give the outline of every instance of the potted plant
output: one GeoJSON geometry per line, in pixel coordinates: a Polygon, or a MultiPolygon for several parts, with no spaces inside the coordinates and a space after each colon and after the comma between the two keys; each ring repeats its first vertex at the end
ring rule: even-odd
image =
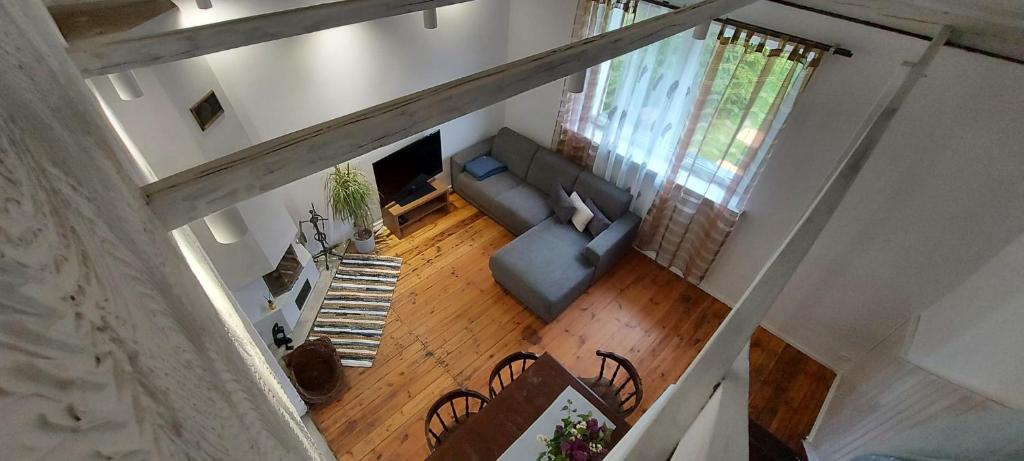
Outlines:
{"type": "Polygon", "coordinates": [[[373,252],[375,246],[372,228],[373,218],[370,206],[373,189],[360,171],[351,169],[347,164],[345,170],[336,165],[327,177],[325,188],[328,204],[334,217],[338,219],[352,221],[354,229],[354,240],[357,251],[364,254],[373,252]]]}

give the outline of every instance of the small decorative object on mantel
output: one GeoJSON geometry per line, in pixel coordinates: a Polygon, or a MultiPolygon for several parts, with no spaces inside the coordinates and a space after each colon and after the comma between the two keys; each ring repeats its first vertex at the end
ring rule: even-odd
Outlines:
{"type": "Polygon", "coordinates": [[[272,312],[276,309],[276,305],[273,299],[268,297],[265,299],[267,300],[267,304],[268,310],[272,312]]]}
{"type": "Polygon", "coordinates": [[[561,410],[566,412],[566,416],[562,420],[562,424],[556,426],[552,437],[538,436],[540,442],[546,450],[538,456],[537,461],[573,461],[581,459],[595,461],[603,460],[608,453],[607,446],[611,446],[612,429],[601,423],[589,413],[580,413],[574,408],[571,399],[561,410]]]}
{"type": "Polygon", "coordinates": [[[211,89],[203,98],[190,108],[190,111],[202,131],[206,131],[212,124],[224,114],[224,109],[216,94],[211,89]]]}

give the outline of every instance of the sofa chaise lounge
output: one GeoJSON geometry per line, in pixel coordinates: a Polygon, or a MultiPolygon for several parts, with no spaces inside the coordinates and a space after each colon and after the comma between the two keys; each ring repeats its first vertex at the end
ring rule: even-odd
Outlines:
{"type": "Polygon", "coordinates": [[[629,211],[632,197],[628,192],[593,174],[509,128],[502,128],[496,135],[455,154],[451,159],[452,188],[466,200],[518,237],[491,256],[489,264],[493,278],[531,311],[546,322],[552,321],[630,249],[641,219],[629,211]],[[609,227],[594,237],[556,219],[548,200],[548,191],[553,191],[556,183],[568,193],[575,191],[583,198],[590,199],[611,222],[609,227]],[[467,163],[483,155],[489,155],[505,165],[508,171],[478,181],[464,169],[467,163]]]}

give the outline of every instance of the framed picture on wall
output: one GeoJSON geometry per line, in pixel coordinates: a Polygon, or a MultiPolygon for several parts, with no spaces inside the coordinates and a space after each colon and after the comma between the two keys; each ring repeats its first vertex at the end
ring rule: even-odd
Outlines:
{"type": "Polygon", "coordinates": [[[206,131],[214,122],[222,116],[224,112],[223,107],[212,89],[199,101],[190,108],[190,111],[202,131],[206,131]]]}

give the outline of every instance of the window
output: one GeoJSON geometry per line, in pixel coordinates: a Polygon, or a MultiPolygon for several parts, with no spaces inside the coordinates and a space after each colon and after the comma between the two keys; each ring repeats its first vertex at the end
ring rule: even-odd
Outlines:
{"type": "MultiPolygon", "coordinates": [[[[737,208],[740,204],[729,197],[733,182],[743,181],[741,171],[759,164],[759,159],[746,157],[762,155],[761,146],[772,138],[782,101],[800,73],[793,70],[803,64],[800,59],[786,59],[791,56],[804,57],[796,45],[731,27],[722,32],[717,25],[710,34],[718,33],[732,44],[722,45],[715,39],[695,41],[688,31],[604,63],[591,70],[590,78],[597,78],[596,90],[585,95],[584,112],[577,127],[567,127],[596,145],[595,172],[609,176],[621,176],[632,170],[661,176],[657,183],[672,180],[713,201],[737,208]],[[666,177],[677,160],[681,166],[672,178],[666,177]]],[[[644,3],[638,6],[636,21],[665,13],[664,8],[644,3]]],[[[612,24],[621,22],[622,12],[611,12],[612,24]]]]}

